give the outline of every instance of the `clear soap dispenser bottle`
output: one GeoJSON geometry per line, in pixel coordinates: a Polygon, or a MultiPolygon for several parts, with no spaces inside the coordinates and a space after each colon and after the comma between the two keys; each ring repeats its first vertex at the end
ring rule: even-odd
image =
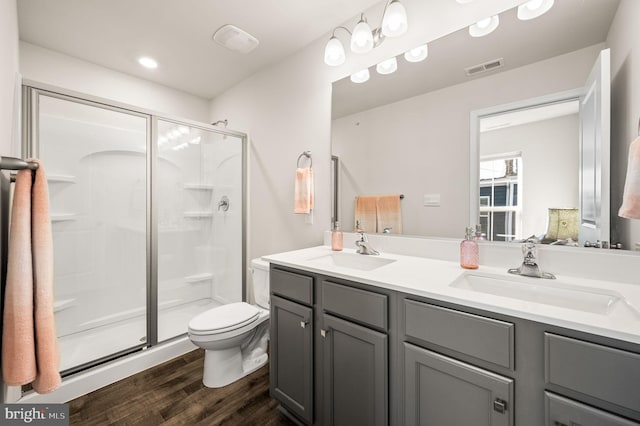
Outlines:
{"type": "Polygon", "coordinates": [[[331,239],[332,241],[331,247],[333,251],[342,251],[343,249],[343,233],[340,228],[340,224],[338,220],[334,224],[334,228],[332,231],[331,239]]]}
{"type": "Polygon", "coordinates": [[[474,239],[474,229],[471,227],[466,227],[466,235],[465,239],[461,242],[460,247],[460,264],[462,268],[469,269],[477,269],[479,264],[479,250],[478,245],[474,239]]]}

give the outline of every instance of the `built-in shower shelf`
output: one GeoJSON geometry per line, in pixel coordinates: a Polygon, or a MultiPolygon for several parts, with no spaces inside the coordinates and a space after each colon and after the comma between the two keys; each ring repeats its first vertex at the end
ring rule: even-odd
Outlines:
{"type": "Polygon", "coordinates": [[[70,175],[65,175],[51,174],[47,175],[47,181],[48,181],[52,183],[75,183],[76,181],[76,176],[70,175]]]}
{"type": "Polygon", "coordinates": [[[77,214],[71,213],[68,213],[64,214],[51,214],[50,217],[52,222],[73,221],[77,219],[77,214]]]}
{"type": "Polygon", "coordinates": [[[186,183],[188,184],[184,184],[184,189],[193,190],[205,190],[209,191],[214,189],[214,185],[208,184],[186,183]]]}
{"type": "Polygon", "coordinates": [[[54,313],[57,312],[64,310],[74,305],[75,303],[75,299],[65,299],[63,300],[58,300],[54,301],[54,313]]]}
{"type": "Polygon", "coordinates": [[[193,219],[208,218],[213,217],[213,212],[211,211],[185,211],[184,213],[184,217],[187,218],[195,218],[193,219]]]}
{"type": "Polygon", "coordinates": [[[213,274],[211,273],[203,273],[201,274],[197,274],[184,277],[184,281],[188,283],[198,283],[204,281],[209,281],[213,279],[213,274]]]}

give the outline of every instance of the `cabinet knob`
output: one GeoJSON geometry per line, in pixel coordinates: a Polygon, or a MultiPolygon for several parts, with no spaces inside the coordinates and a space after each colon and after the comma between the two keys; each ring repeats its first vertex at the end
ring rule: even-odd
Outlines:
{"type": "Polygon", "coordinates": [[[306,327],[309,322],[308,320],[303,320],[305,321],[300,321],[300,324],[301,328],[306,328],[306,327]]]}
{"type": "Polygon", "coordinates": [[[326,330],[322,329],[321,328],[320,333],[323,338],[326,337],[326,336],[329,332],[329,330],[326,330]]]}
{"type": "Polygon", "coordinates": [[[499,399],[495,399],[493,402],[493,410],[497,412],[502,414],[506,412],[507,410],[507,402],[503,400],[499,399]]]}

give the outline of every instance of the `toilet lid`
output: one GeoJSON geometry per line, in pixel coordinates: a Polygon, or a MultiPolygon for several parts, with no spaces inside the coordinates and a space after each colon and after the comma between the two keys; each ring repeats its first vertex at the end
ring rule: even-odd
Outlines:
{"type": "Polygon", "coordinates": [[[252,322],[258,318],[260,310],[254,306],[244,302],[240,302],[223,305],[204,312],[198,315],[191,320],[188,327],[192,331],[201,333],[206,332],[211,333],[216,332],[220,332],[227,329],[234,329],[252,322]]]}

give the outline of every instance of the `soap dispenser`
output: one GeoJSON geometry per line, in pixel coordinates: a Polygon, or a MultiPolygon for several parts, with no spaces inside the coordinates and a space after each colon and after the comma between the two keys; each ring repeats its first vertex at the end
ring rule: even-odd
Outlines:
{"type": "Polygon", "coordinates": [[[340,228],[340,224],[339,221],[335,221],[331,236],[331,249],[334,251],[343,251],[343,233],[340,228]]]}
{"type": "Polygon", "coordinates": [[[460,264],[462,268],[469,269],[477,269],[479,264],[479,250],[477,242],[474,239],[474,229],[471,227],[467,227],[465,239],[461,242],[460,247],[460,264]]]}

